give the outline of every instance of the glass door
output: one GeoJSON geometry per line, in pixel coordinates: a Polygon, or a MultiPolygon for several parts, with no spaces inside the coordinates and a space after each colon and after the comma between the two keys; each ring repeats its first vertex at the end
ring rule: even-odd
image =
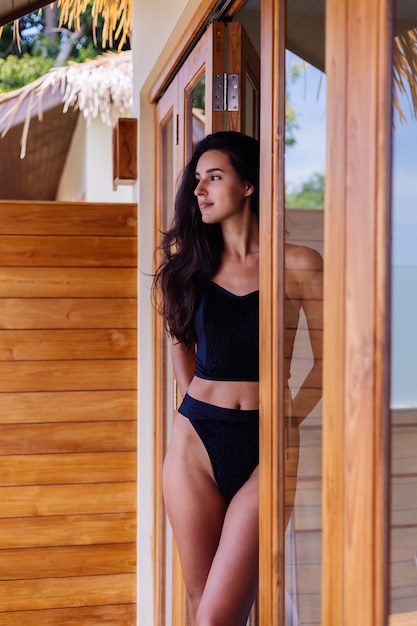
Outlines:
{"type": "Polygon", "coordinates": [[[417,328],[415,312],[417,305],[417,212],[416,208],[417,192],[414,180],[417,169],[417,10],[415,3],[404,0],[397,0],[396,5],[393,54],[394,94],[393,129],[393,190],[392,225],[391,360],[390,442],[391,458],[390,487],[391,491],[390,538],[389,626],[417,624],[417,373],[417,328]]]}
{"type": "MultiPolygon", "coordinates": [[[[208,133],[230,128],[257,135],[259,124],[259,58],[244,29],[239,23],[228,24],[215,22],[211,24],[189,55],[158,102],[156,109],[157,121],[157,183],[156,204],[155,247],[161,234],[169,225],[173,216],[176,183],[183,167],[190,157],[196,143],[208,133]]],[[[162,496],[162,466],[173,418],[180,401],[171,366],[169,341],[166,336],[161,319],[155,315],[155,348],[155,466],[154,470],[155,516],[154,530],[155,544],[155,576],[156,602],[155,613],[157,626],[166,625],[184,626],[188,623],[185,591],[177,553],[165,515],[162,496]]]]}
{"type": "Polygon", "coordinates": [[[288,378],[287,398],[284,405],[285,459],[284,463],[285,479],[285,624],[293,626],[321,625],[322,475],[322,372],[323,300],[324,207],[326,129],[326,91],[324,27],[325,17],[325,2],[298,2],[287,0],[286,13],[286,46],[285,59],[286,81],[285,188],[285,246],[284,369],[288,378]]]}

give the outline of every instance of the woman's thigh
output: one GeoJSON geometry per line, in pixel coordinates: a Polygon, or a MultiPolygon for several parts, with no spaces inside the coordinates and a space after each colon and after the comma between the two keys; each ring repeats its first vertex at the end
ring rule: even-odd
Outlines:
{"type": "Polygon", "coordinates": [[[237,625],[245,624],[257,591],[258,583],[259,525],[259,482],[257,468],[249,480],[242,487],[231,502],[226,514],[219,544],[205,587],[198,614],[203,623],[220,623],[237,625]]]}
{"type": "Polygon", "coordinates": [[[203,592],[213,559],[219,544],[227,503],[220,493],[213,477],[210,461],[204,446],[187,418],[179,414],[175,421],[172,438],[165,457],[163,476],[163,485],[165,505],[178,547],[185,583],[191,602],[197,604],[203,592]]]}

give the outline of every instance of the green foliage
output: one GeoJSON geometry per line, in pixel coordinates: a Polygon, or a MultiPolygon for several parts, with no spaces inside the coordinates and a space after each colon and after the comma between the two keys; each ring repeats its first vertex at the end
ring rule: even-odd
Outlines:
{"type": "Polygon", "coordinates": [[[40,76],[48,72],[53,65],[54,58],[46,58],[39,56],[32,56],[28,53],[24,53],[20,59],[15,55],[9,55],[6,59],[0,58],[0,92],[7,92],[21,87],[35,80],[40,76]]]}
{"type": "MultiPolygon", "coordinates": [[[[90,5],[81,15],[81,29],[76,32],[63,26],[59,28],[59,10],[55,15],[56,22],[48,32],[45,16],[46,9],[26,15],[19,22],[20,40],[14,36],[14,24],[9,24],[4,27],[0,41],[0,93],[11,91],[31,82],[47,72],[55,65],[64,65],[70,61],[81,62],[95,57],[109,48],[103,48],[101,35],[103,19],[99,18],[95,41],[93,35],[93,22],[90,5]]],[[[117,49],[118,42],[116,38],[113,50],[117,49]]],[[[130,48],[128,43],[123,49],[130,48]]]]}
{"type": "Polygon", "coordinates": [[[286,120],[285,125],[285,141],[287,148],[296,144],[296,132],[299,128],[297,120],[297,113],[291,102],[291,92],[290,85],[297,81],[297,80],[303,72],[307,71],[308,66],[304,62],[300,61],[301,62],[290,63],[287,67],[285,105],[285,116],[286,120]]]}
{"type": "Polygon", "coordinates": [[[325,181],[324,174],[318,173],[314,173],[310,178],[299,186],[291,189],[286,189],[286,208],[297,208],[320,209],[324,207],[324,193],[325,181]]]}

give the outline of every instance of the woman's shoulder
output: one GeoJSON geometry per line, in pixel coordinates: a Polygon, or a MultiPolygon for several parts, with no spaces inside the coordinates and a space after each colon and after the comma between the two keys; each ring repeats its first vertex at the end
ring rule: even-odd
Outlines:
{"type": "Polygon", "coordinates": [[[323,267],[323,260],[321,254],[316,250],[307,246],[304,246],[286,243],[285,246],[285,265],[287,270],[299,270],[322,271],[323,267]]]}

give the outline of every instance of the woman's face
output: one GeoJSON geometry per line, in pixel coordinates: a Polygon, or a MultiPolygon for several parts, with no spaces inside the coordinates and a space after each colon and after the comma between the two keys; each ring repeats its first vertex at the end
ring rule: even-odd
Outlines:
{"type": "Polygon", "coordinates": [[[241,181],[225,153],[217,150],[211,150],[204,153],[198,161],[195,175],[198,182],[194,192],[197,198],[203,222],[208,224],[222,222],[226,220],[235,219],[243,213],[244,209],[250,210],[250,197],[254,191],[253,186],[246,182],[241,181]]]}

